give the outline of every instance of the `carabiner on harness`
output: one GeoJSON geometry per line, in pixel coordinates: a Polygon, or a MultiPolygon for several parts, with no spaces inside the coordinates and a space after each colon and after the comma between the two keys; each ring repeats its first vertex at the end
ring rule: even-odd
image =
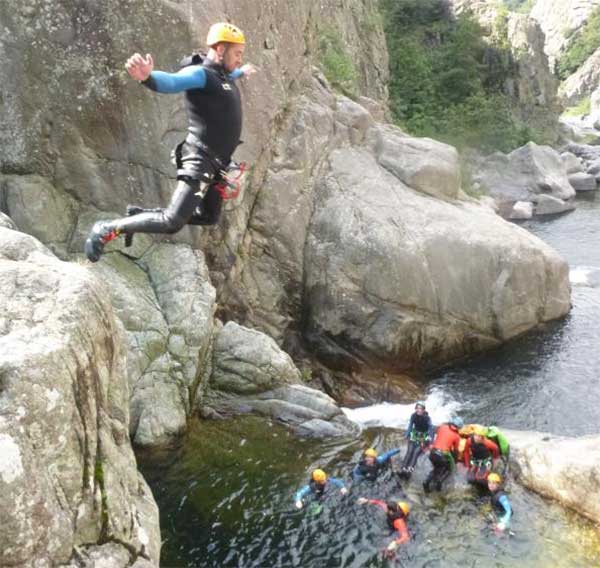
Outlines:
{"type": "Polygon", "coordinates": [[[245,162],[237,163],[232,161],[226,170],[220,170],[219,175],[219,180],[213,187],[218,190],[223,200],[231,200],[237,198],[240,192],[244,175],[247,170],[247,165],[245,162]]]}

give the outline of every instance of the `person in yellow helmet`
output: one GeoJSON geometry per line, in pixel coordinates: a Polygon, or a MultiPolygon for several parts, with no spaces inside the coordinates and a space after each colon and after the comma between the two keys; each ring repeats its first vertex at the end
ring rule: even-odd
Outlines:
{"type": "Polygon", "coordinates": [[[160,93],[184,93],[188,120],[187,138],[173,151],[177,168],[177,185],[166,208],[147,209],[133,205],[127,206],[127,216],[120,219],[98,222],[93,226],[84,246],[85,255],[92,262],[97,262],[103,253],[105,244],[124,234],[127,247],[135,233],[176,233],[187,224],[212,225],[218,222],[222,205],[222,187],[217,183],[228,179],[226,175],[235,149],[239,145],[242,126],[242,113],[241,96],[235,80],[254,74],[255,68],[251,64],[241,65],[246,41],[242,31],[231,23],[219,22],[210,28],[207,38],[208,53],[204,56],[196,54],[184,60],[182,68],[176,74],[154,70],[153,56],[136,53],[129,58],[125,66],[129,75],[150,90],[160,93]]]}
{"type": "Polygon", "coordinates": [[[352,473],[353,479],[357,481],[365,479],[365,480],[374,481],[384,468],[388,466],[392,457],[400,453],[400,449],[393,449],[386,452],[379,456],[377,452],[374,448],[369,448],[364,451],[363,455],[352,473]]]}
{"type": "Polygon", "coordinates": [[[497,532],[505,532],[509,527],[513,512],[510,502],[506,493],[501,490],[502,479],[500,475],[492,471],[487,478],[487,485],[490,492],[490,501],[493,509],[497,516],[499,517],[493,528],[497,532]]]}
{"type": "Polygon", "coordinates": [[[304,500],[311,495],[313,499],[321,499],[325,496],[326,488],[330,484],[339,489],[342,495],[346,494],[347,490],[343,482],[339,479],[327,476],[324,470],[320,469],[315,469],[312,473],[309,483],[297,491],[294,498],[295,506],[300,510],[304,505],[304,500]]]}
{"type": "Polygon", "coordinates": [[[386,502],[375,499],[367,499],[362,497],[357,500],[357,504],[371,504],[375,505],[381,509],[386,513],[386,518],[388,525],[392,530],[397,532],[397,536],[387,547],[384,554],[390,558],[394,556],[398,546],[409,541],[410,538],[406,522],[410,512],[410,505],[405,501],[397,501],[391,500],[386,502]]]}

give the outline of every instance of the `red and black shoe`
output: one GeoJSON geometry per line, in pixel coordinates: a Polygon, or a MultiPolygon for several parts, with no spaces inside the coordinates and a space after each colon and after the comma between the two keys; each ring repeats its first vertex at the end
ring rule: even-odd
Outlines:
{"type": "Polygon", "coordinates": [[[85,243],[84,250],[87,257],[91,262],[97,262],[103,253],[104,245],[118,237],[121,233],[114,223],[109,221],[97,221],[94,225],[85,243]]]}

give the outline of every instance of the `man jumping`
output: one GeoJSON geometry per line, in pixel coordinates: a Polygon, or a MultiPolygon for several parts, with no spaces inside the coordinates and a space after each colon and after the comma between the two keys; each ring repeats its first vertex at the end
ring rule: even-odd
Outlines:
{"type": "Polygon", "coordinates": [[[208,53],[203,59],[200,55],[191,56],[177,73],[154,71],[154,62],[150,53],[144,57],[137,53],[128,59],[126,68],[130,76],[151,90],[161,93],[174,93],[185,92],[185,100],[188,117],[188,133],[185,140],[175,150],[178,183],[167,208],[151,209],[129,206],[127,217],[109,221],[98,221],[93,227],[85,243],[85,253],[90,262],[97,262],[101,257],[105,244],[121,235],[132,235],[136,233],[176,233],[187,224],[212,225],[218,221],[223,198],[213,183],[222,171],[226,171],[234,151],[239,144],[242,125],[242,111],[241,98],[235,79],[255,73],[255,69],[251,64],[241,65],[246,39],[240,29],[230,23],[217,23],[210,27],[207,39],[208,53]]]}

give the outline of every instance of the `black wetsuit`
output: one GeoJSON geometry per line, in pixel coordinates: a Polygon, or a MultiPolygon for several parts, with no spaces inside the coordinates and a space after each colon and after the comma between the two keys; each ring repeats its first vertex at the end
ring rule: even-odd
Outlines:
{"type": "Polygon", "coordinates": [[[432,441],[433,435],[433,426],[430,418],[427,412],[424,412],[420,415],[415,412],[411,416],[407,432],[408,444],[406,454],[399,475],[405,478],[410,478],[418,460],[427,445],[432,441]]]}
{"type": "Polygon", "coordinates": [[[167,208],[145,210],[133,207],[134,216],[118,220],[117,227],[121,232],[132,234],[137,232],[148,233],[176,233],[186,224],[209,225],[217,223],[222,207],[222,196],[211,183],[221,170],[225,170],[235,149],[239,143],[242,125],[242,109],[240,93],[234,79],[242,74],[237,70],[230,74],[219,64],[195,57],[183,62],[184,68],[176,74],[154,71],[143,84],[152,90],[163,93],[185,92],[185,101],[188,118],[188,136],[175,150],[178,183],[167,208]]]}

